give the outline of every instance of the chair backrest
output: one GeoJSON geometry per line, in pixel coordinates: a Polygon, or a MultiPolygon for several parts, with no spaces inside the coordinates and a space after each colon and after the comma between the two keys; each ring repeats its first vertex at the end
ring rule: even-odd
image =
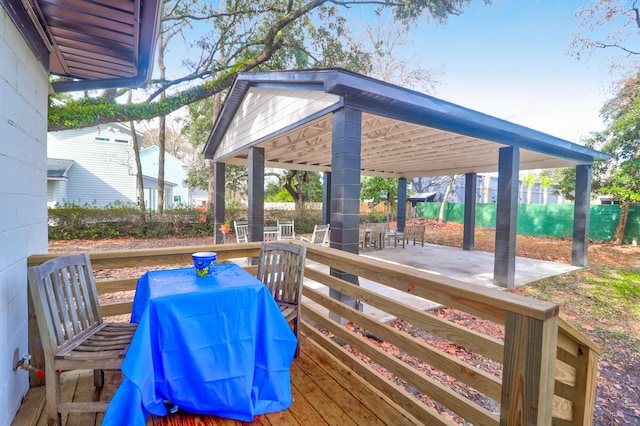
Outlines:
{"type": "Polygon", "coordinates": [[[237,243],[245,243],[249,242],[248,237],[248,222],[244,221],[234,221],[234,229],[237,243]]]}
{"type": "Polygon", "coordinates": [[[315,225],[311,239],[311,242],[314,244],[329,245],[329,232],[330,224],[322,224],[320,225],[315,225]]]}
{"type": "Polygon", "coordinates": [[[85,334],[91,333],[103,323],[95,282],[88,253],[58,257],[28,269],[28,281],[37,321],[45,354],[56,354],[66,347],[71,345],[85,334]]]}
{"type": "Polygon", "coordinates": [[[371,228],[369,229],[375,230],[378,232],[386,232],[387,230],[387,224],[385,223],[371,223],[370,226],[371,228]]]}
{"type": "Polygon", "coordinates": [[[275,226],[265,226],[263,230],[263,241],[275,241],[281,239],[280,236],[280,232],[279,227],[275,226]]]}
{"type": "Polygon", "coordinates": [[[280,235],[280,239],[295,239],[294,220],[278,220],[277,223],[280,235]]]}
{"type": "Polygon", "coordinates": [[[370,240],[372,244],[376,245],[378,249],[382,248],[381,246],[383,242],[382,240],[385,232],[385,228],[384,224],[371,224],[370,233],[370,240]]]}
{"type": "Polygon", "coordinates": [[[295,305],[299,305],[303,279],[306,254],[306,247],[288,243],[280,242],[262,242],[258,267],[257,278],[265,284],[277,302],[295,305]]]}
{"type": "Polygon", "coordinates": [[[405,227],[404,235],[406,239],[421,238],[423,238],[424,234],[426,230],[426,226],[424,225],[410,225],[405,227]]]}

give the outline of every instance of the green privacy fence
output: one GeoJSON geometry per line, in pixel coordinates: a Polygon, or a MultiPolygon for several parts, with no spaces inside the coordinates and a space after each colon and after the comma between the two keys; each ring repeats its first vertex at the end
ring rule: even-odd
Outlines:
{"type": "MultiPolygon", "coordinates": [[[[557,205],[535,204],[519,204],[518,209],[518,216],[517,233],[523,235],[572,238],[573,228],[573,216],[574,206],[569,204],[557,205]]],[[[589,235],[593,240],[610,241],[615,231],[620,213],[620,205],[592,205],[590,212],[590,222],[589,235]]],[[[495,229],[496,213],[496,204],[492,203],[488,204],[478,203],[476,207],[476,224],[477,228],[495,229]]],[[[623,241],[628,244],[634,237],[640,239],[640,206],[631,206],[628,220],[623,241]]],[[[464,203],[447,203],[445,210],[445,220],[454,222],[463,223],[464,215],[464,203]]],[[[440,202],[430,203],[417,203],[418,217],[430,219],[439,217],[440,202]]]]}

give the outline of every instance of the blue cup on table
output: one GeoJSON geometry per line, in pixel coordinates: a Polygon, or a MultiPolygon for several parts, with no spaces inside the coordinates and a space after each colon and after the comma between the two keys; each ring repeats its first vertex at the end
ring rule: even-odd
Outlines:
{"type": "Polygon", "coordinates": [[[200,277],[204,277],[209,276],[213,274],[214,266],[217,259],[217,254],[214,252],[198,252],[192,254],[194,264],[196,271],[196,276],[200,277]]]}

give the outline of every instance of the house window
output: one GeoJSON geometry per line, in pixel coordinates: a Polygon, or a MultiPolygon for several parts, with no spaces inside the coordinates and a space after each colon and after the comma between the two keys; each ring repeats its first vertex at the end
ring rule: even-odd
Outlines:
{"type": "Polygon", "coordinates": [[[99,136],[95,137],[95,140],[98,141],[104,141],[109,142],[110,140],[109,138],[101,137],[97,137],[99,136]]]}
{"type": "Polygon", "coordinates": [[[120,139],[115,139],[114,141],[119,143],[123,143],[128,144],[129,141],[128,140],[120,139]]]}

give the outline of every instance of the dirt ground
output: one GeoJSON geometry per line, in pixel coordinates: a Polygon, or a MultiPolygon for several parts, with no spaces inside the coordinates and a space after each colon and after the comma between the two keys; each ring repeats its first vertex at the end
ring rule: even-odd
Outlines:
{"type": "MultiPolygon", "coordinates": [[[[611,308],[607,315],[594,315],[592,299],[581,290],[592,280],[601,279],[605,284],[607,271],[628,271],[640,274],[640,247],[594,242],[589,245],[589,266],[586,270],[524,286],[514,292],[558,303],[561,307],[561,315],[602,347],[596,396],[596,409],[594,425],[640,425],[640,318],[627,313],[624,306],[611,308]]],[[[211,244],[213,237],[189,237],[191,238],[141,239],[123,238],[104,240],[49,241],[49,252],[56,253],[75,251],[95,251],[211,244]]],[[[572,243],[570,239],[546,238],[518,236],[516,246],[517,256],[567,263],[571,262],[572,243]]],[[[462,247],[462,225],[454,223],[439,224],[433,220],[416,219],[411,221],[427,224],[426,242],[457,247],[462,247]]],[[[492,252],[494,245],[494,231],[477,230],[475,236],[475,250],[492,252]]],[[[459,313],[452,310],[442,309],[436,315],[453,320],[465,320],[459,313]]],[[[403,328],[408,325],[398,321],[393,326],[403,328]]],[[[492,333],[484,328],[483,333],[492,333]]]]}

